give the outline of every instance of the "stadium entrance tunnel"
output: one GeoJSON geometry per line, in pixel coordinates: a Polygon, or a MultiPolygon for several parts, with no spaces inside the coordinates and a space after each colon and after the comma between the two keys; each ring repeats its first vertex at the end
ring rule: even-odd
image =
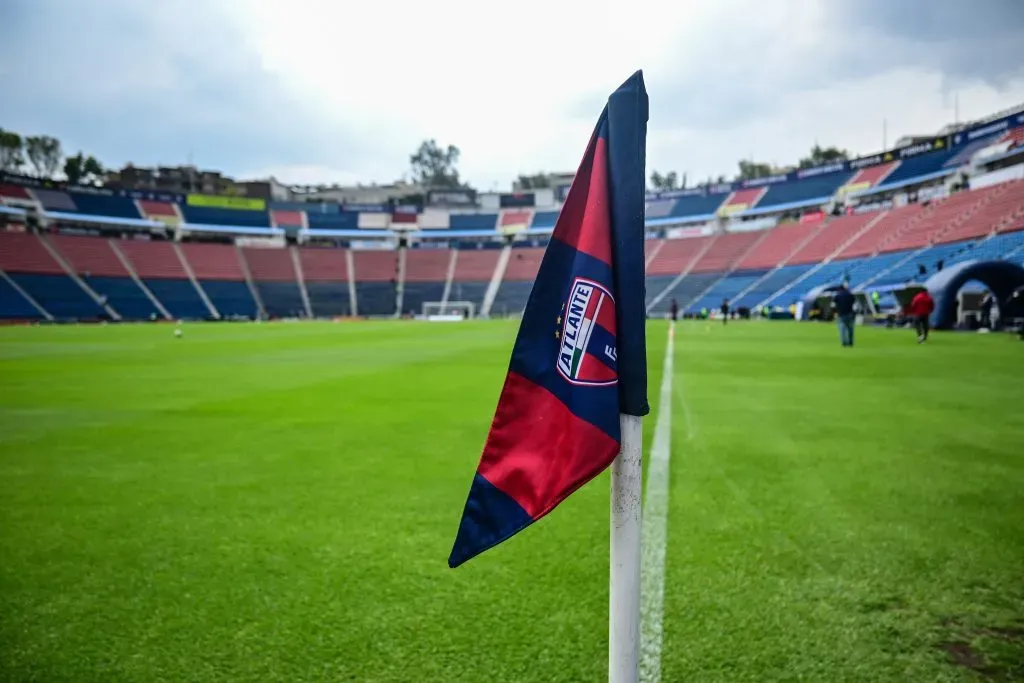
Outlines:
{"type": "Polygon", "coordinates": [[[973,260],[957,264],[935,274],[924,283],[935,301],[935,309],[931,318],[931,325],[937,329],[951,329],[956,323],[957,295],[961,288],[970,281],[980,281],[993,293],[999,310],[1003,310],[1016,289],[1024,286],[1024,268],[1006,261],[981,261],[973,260]]]}

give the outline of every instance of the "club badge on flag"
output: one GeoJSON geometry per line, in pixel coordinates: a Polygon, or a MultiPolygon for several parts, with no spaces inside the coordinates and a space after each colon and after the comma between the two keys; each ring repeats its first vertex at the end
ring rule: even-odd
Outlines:
{"type": "Polygon", "coordinates": [[[573,283],[562,320],[561,339],[557,368],[560,374],[570,382],[580,385],[604,385],[616,383],[615,365],[616,355],[614,332],[615,328],[614,300],[609,291],[599,283],[578,277],[573,283]]]}
{"type": "Polygon", "coordinates": [[[558,218],[525,309],[496,411],[467,499],[449,563],[452,568],[503,541],[548,513],[570,494],[606,469],[620,451],[620,414],[641,416],[647,414],[644,269],[645,151],[648,102],[641,72],[637,72],[613,93],[599,119],[558,218]]]}

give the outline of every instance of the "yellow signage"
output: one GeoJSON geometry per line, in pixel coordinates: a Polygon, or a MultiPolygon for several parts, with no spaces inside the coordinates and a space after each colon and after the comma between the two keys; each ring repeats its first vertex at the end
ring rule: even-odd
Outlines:
{"type": "Polygon", "coordinates": [[[266,210],[266,203],[264,199],[256,198],[222,196],[198,194],[190,194],[186,196],[188,206],[244,210],[261,211],[266,210]]]}

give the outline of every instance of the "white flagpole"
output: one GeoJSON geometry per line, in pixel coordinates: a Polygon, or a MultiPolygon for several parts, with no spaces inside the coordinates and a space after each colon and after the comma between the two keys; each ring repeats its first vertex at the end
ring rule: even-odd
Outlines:
{"type": "Polygon", "coordinates": [[[611,465],[610,584],[609,617],[609,683],[637,683],[639,675],[639,650],[641,535],[642,417],[622,414],[620,418],[621,438],[621,451],[611,465]]]}

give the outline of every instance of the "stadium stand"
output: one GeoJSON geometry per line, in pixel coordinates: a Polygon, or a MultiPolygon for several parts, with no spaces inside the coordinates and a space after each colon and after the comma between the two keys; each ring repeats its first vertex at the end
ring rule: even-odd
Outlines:
{"type": "Polygon", "coordinates": [[[159,315],[159,311],[142,289],[136,284],[106,239],[81,236],[55,235],[50,238],[50,242],[77,274],[96,292],[107,299],[108,303],[126,320],[143,320],[159,315]]]}
{"type": "Polygon", "coordinates": [[[728,193],[716,193],[714,194],[695,194],[676,198],[675,203],[668,218],[675,219],[706,220],[713,218],[719,208],[728,197],[728,193]]]}
{"type": "Polygon", "coordinates": [[[764,210],[770,208],[778,210],[785,208],[803,206],[810,204],[824,204],[836,193],[839,188],[852,177],[849,171],[839,171],[794,181],[778,183],[769,186],[767,191],[757,204],[757,209],[764,210]]]}
{"type": "Polygon", "coordinates": [[[300,261],[313,315],[317,317],[337,317],[351,315],[351,304],[348,268],[345,249],[302,247],[299,251],[300,261]]]}
{"type": "Polygon", "coordinates": [[[900,230],[907,229],[915,223],[922,219],[926,208],[919,204],[912,204],[894,208],[879,214],[871,212],[862,215],[867,221],[866,228],[858,233],[857,237],[844,246],[839,252],[834,254],[833,258],[842,259],[864,256],[875,253],[883,239],[888,235],[900,230]],[[877,220],[872,221],[877,215],[877,220]]]}
{"type": "Polygon", "coordinates": [[[880,182],[875,183],[875,187],[891,187],[937,174],[947,174],[952,173],[954,169],[944,169],[945,163],[953,157],[959,150],[947,150],[918,155],[899,162],[897,167],[880,182]]]}
{"type": "Polygon", "coordinates": [[[692,272],[696,273],[715,272],[725,272],[731,270],[737,261],[741,258],[753,247],[755,243],[766,235],[766,231],[748,231],[740,232],[726,233],[720,236],[692,267],[692,272]]]}
{"type": "Polygon", "coordinates": [[[741,213],[756,206],[758,202],[768,189],[764,187],[758,187],[739,190],[732,193],[717,211],[719,215],[727,216],[741,213]]]}
{"type": "Polygon", "coordinates": [[[452,214],[450,217],[450,228],[454,230],[495,230],[497,225],[498,215],[490,213],[468,213],[466,214],[452,214]]]}
{"type": "Polygon", "coordinates": [[[182,217],[175,203],[147,200],[138,200],[138,205],[141,213],[144,218],[161,222],[171,225],[176,225],[182,222],[182,217]]]}
{"type": "Polygon", "coordinates": [[[491,314],[498,316],[520,314],[525,307],[531,291],[545,248],[533,247],[513,247],[503,279],[500,284],[491,307],[491,314]]]}
{"type": "Polygon", "coordinates": [[[829,257],[839,248],[860,233],[878,215],[875,211],[867,213],[842,216],[829,219],[826,225],[792,255],[788,262],[794,264],[813,263],[821,261],[829,257]]]}
{"type": "Polygon", "coordinates": [[[354,250],[352,253],[355,285],[357,298],[357,309],[360,315],[377,316],[394,315],[396,311],[396,279],[398,267],[397,252],[392,250],[354,250]]]}
{"type": "Polygon", "coordinates": [[[36,320],[42,318],[38,310],[4,277],[0,277],[0,319],[9,320],[36,320]]]}
{"type": "Polygon", "coordinates": [[[307,212],[308,227],[311,231],[320,230],[354,230],[359,228],[358,221],[359,214],[354,212],[339,212],[332,213],[321,213],[307,212]]]}
{"type": "Polygon", "coordinates": [[[518,232],[527,229],[531,223],[533,212],[532,210],[515,209],[502,211],[500,215],[499,225],[499,229],[504,232],[518,232]]]}
{"type": "Polygon", "coordinates": [[[70,195],[65,192],[61,191],[45,189],[34,189],[30,192],[45,209],[73,212],[78,210],[70,195]]]}
{"type": "Polygon", "coordinates": [[[141,240],[120,240],[115,244],[131,264],[137,275],[173,317],[180,319],[206,319],[210,313],[197,290],[189,278],[171,243],[159,241],[141,240]]]}
{"type": "Polygon", "coordinates": [[[268,212],[264,211],[233,209],[199,206],[192,206],[187,204],[181,205],[185,223],[225,226],[252,227],[270,227],[268,212]]]}
{"type": "Polygon", "coordinates": [[[899,162],[891,162],[873,166],[869,166],[858,171],[840,188],[843,192],[851,194],[864,191],[879,185],[891,174],[899,162]]]}
{"type": "Polygon", "coordinates": [[[77,283],[68,276],[45,248],[37,235],[28,233],[0,232],[0,268],[45,309],[57,319],[68,320],[95,320],[105,316],[104,311],[77,283]]]}
{"type": "Polygon", "coordinates": [[[759,243],[736,264],[738,270],[771,268],[788,260],[795,250],[809,239],[825,225],[822,221],[813,223],[793,223],[781,225],[771,230],[764,240],[759,243]]]}
{"type": "Polygon", "coordinates": [[[241,251],[267,315],[278,318],[291,317],[306,317],[305,308],[290,251],[279,247],[243,247],[241,251]]]}
{"type": "Polygon", "coordinates": [[[466,301],[474,303],[479,308],[482,304],[487,288],[497,266],[500,250],[495,248],[489,249],[461,249],[457,251],[456,262],[448,298],[449,301],[466,301]]]}
{"type": "Polygon", "coordinates": [[[531,229],[553,229],[557,220],[559,213],[558,211],[538,211],[534,213],[531,225],[531,229]]]}
{"type": "Polygon", "coordinates": [[[222,317],[236,317],[257,318],[259,313],[258,307],[246,282],[239,260],[239,253],[235,246],[204,243],[182,243],[181,248],[199,284],[222,317]]]}
{"type": "Polygon", "coordinates": [[[30,195],[27,189],[21,186],[9,184],[0,184],[0,198],[10,199],[25,201],[35,201],[30,195]]]}
{"type": "Polygon", "coordinates": [[[300,229],[306,226],[305,216],[304,212],[291,210],[272,209],[270,213],[272,226],[275,227],[300,229]]]}
{"type": "Polygon", "coordinates": [[[78,212],[96,216],[104,216],[137,219],[142,218],[135,204],[132,200],[119,196],[109,196],[74,192],[70,192],[69,196],[73,202],[78,212]]]}
{"type": "Polygon", "coordinates": [[[418,314],[422,312],[423,302],[442,302],[451,256],[451,249],[408,249],[406,253],[406,262],[405,279],[403,285],[403,313],[418,314]]]}

